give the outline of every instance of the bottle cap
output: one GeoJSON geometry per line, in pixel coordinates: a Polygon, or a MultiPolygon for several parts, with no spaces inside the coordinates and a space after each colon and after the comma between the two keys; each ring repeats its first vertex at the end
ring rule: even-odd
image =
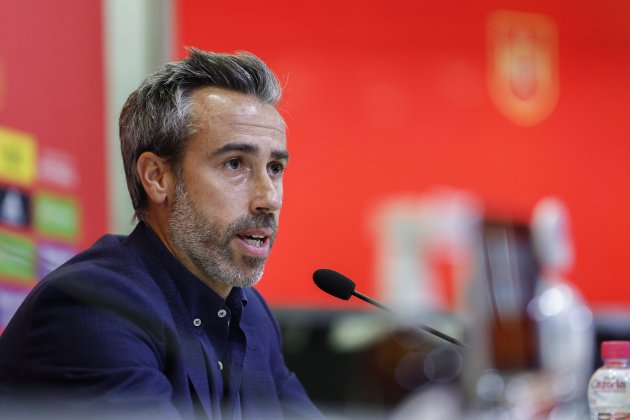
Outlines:
{"type": "Polygon", "coordinates": [[[601,347],[602,359],[630,359],[630,341],[603,341],[601,347]]]}

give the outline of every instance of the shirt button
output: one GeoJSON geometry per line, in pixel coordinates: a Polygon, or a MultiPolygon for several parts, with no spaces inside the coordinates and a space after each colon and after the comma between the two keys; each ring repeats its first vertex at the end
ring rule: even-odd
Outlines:
{"type": "Polygon", "coordinates": [[[217,314],[219,318],[223,318],[225,317],[227,313],[225,309],[220,309],[217,313],[217,314]]]}
{"type": "Polygon", "coordinates": [[[221,361],[219,361],[218,360],[217,365],[219,369],[219,370],[223,370],[223,365],[221,361]]]}
{"type": "Polygon", "coordinates": [[[195,318],[193,321],[193,325],[197,327],[199,327],[201,324],[201,320],[199,318],[195,318]]]}

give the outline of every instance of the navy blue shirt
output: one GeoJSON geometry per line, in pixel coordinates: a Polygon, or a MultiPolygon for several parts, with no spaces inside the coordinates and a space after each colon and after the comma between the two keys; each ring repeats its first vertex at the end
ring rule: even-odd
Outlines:
{"type": "Polygon", "coordinates": [[[242,374],[242,368],[246,353],[246,337],[240,327],[240,321],[248,300],[242,289],[237,287],[233,288],[225,300],[202,282],[182,265],[162,244],[160,240],[151,230],[147,229],[148,236],[178,288],[189,313],[191,322],[199,339],[204,352],[207,370],[218,370],[217,379],[213,385],[213,391],[221,401],[221,410],[223,415],[229,418],[241,418],[239,391],[242,374]]]}
{"type": "Polygon", "coordinates": [[[321,413],[314,407],[296,376],[286,368],[281,350],[281,338],[277,323],[261,295],[253,288],[234,288],[224,301],[186,269],[163,245],[149,227],[140,223],[128,237],[107,235],[42,280],[31,292],[20,307],[0,338],[0,405],[7,416],[25,414],[45,418],[58,414],[59,418],[111,415],[117,418],[169,419],[182,418],[274,418],[322,418],[321,413]]]}

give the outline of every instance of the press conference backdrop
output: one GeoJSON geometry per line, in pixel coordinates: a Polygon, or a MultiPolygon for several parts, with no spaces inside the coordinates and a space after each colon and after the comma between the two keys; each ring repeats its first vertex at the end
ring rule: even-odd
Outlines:
{"type": "Polygon", "coordinates": [[[42,276],[80,250],[88,246],[107,229],[105,182],[104,105],[101,18],[101,2],[74,0],[55,2],[29,0],[17,2],[2,0],[0,4],[0,332],[27,292],[42,276]]]}
{"type": "Polygon", "coordinates": [[[234,3],[178,0],[177,29],[178,57],[188,44],[215,51],[251,50],[265,59],[281,78],[286,93],[280,107],[287,122],[291,159],[286,176],[285,197],[279,238],[260,288],[275,306],[326,306],[338,304],[316,290],[309,279],[316,268],[333,268],[354,278],[364,293],[383,297],[393,293],[395,259],[402,256],[392,248],[406,249],[424,263],[410,263],[418,278],[434,277],[424,291],[447,308],[456,303],[463,286],[450,284],[467,267],[465,252],[452,251],[452,247],[465,249],[447,227],[427,256],[427,239],[441,224],[481,217],[529,222],[534,207],[545,197],[554,196],[568,208],[575,260],[566,274],[593,307],[619,305],[627,307],[630,302],[630,270],[625,253],[630,232],[629,156],[630,108],[630,2],[621,0],[599,2],[571,1],[415,1],[407,0],[358,2],[327,0],[315,2],[274,1],[263,7],[251,0],[234,3]]]}
{"type": "MultiPolygon", "coordinates": [[[[456,305],[469,275],[471,226],[480,219],[495,218],[527,222],[535,205],[544,197],[555,196],[568,208],[576,261],[567,274],[592,307],[628,306],[630,300],[624,251],[629,229],[628,165],[630,30],[625,23],[630,13],[628,1],[584,2],[454,2],[373,1],[365,4],[327,0],[312,5],[279,0],[262,9],[249,0],[236,3],[176,1],[175,56],[183,56],[186,44],[217,51],[249,50],[263,57],[280,76],[286,92],[280,108],[287,121],[291,155],[279,238],[260,287],[273,306],[326,308],[341,304],[315,290],[310,277],[316,268],[333,268],[354,278],[363,292],[380,298],[397,295],[396,260],[405,251],[406,273],[423,284],[405,284],[448,310],[456,305]]],[[[44,273],[109,230],[104,171],[102,3],[71,0],[55,3],[30,0],[2,3],[0,47],[0,302],[3,324],[24,295],[44,273]]]]}

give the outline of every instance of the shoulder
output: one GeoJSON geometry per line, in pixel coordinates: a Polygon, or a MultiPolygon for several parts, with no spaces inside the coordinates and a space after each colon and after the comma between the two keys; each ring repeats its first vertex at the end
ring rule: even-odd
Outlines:
{"type": "MultiPolygon", "coordinates": [[[[106,235],[87,250],[79,254],[41,280],[23,302],[0,338],[0,355],[14,361],[15,368],[32,369],[33,362],[31,354],[38,354],[39,359],[51,365],[59,364],[64,365],[99,363],[104,365],[113,359],[116,346],[122,346],[127,353],[133,348],[136,353],[140,343],[154,343],[161,342],[167,330],[174,330],[167,301],[151,277],[145,263],[131,247],[127,246],[125,237],[106,235]]],[[[0,361],[0,373],[4,367],[0,361]]]]}
{"type": "Polygon", "coordinates": [[[105,235],[87,250],[74,257],[40,281],[26,298],[14,316],[6,332],[27,336],[38,329],[54,323],[59,326],[89,329],[91,326],[122,317],[144,328],[159,329],[159,319],[170,313],[168,303],[152,275],[146,262],[124,236],[105,235]]]}
{"type": "Polygon", "coordinates": [[[115,297],[124,301],[130,299],[143,300],[142,296],[158,290],[150,274],[147,264],[137,251],[135,246],[130,245],[125,236],[113,235],[104,235],[93,246],[74,257],[43,279],[35,288],[34,295],[45,293],[64,293],[91,303],[96,303],[103,300],[110,300],[115,297]]]}

